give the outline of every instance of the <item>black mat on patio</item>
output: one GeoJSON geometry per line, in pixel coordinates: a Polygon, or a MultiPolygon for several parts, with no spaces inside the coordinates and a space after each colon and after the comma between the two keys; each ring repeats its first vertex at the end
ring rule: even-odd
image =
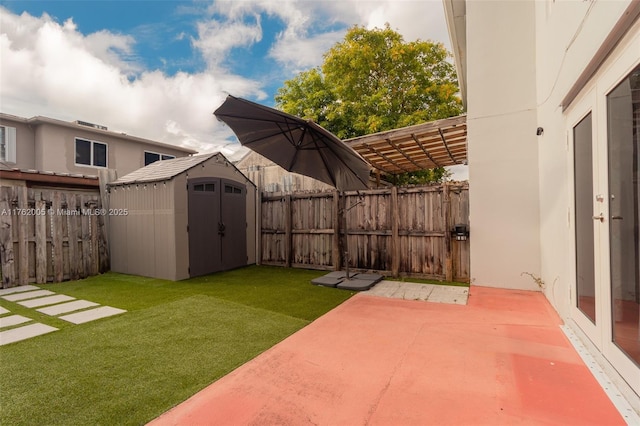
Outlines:
{"type": "Polygon", "coordinates": [[[315,279],[311,280],[311,284],[329,287],[333,287],[355,291],[364,291],[369,289],[383,279],[383,276],[379,274],[357,273],[349,273],[350,278],[348,280],[345,271],[335,271],[315,279]]]}

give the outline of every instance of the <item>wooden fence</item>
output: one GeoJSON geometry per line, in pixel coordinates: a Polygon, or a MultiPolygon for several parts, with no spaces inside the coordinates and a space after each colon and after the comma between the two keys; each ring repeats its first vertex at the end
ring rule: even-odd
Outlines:
{"type": "Polygon", "coordinates": [[[0,259],[2,288],[31,283],[57,282],[82,278],[108,271],[109,264],[104,221],[106,213],[103,209],[99,192],[66,190],[31,189],[24,186],[1,186],[0,191],[0,259]]]}
{"type": "Polygon", "coordinates": [[[442,185],[347,192],[341,195],[337,192],[301,193],[286,195],[263,195],[261,203],[261,264],[332,270],[343,268],[344,259],[348,257],[350,269],[365,271],[372,270],[396,277],[400,275],[469,282],[469,243],[451,238],[451,231],[456,224],[468,224],[468,183],[442,185]]]}

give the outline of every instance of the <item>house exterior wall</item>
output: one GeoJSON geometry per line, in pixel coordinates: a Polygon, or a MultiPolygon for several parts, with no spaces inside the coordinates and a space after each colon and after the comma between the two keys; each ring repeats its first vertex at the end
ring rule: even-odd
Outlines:
{"type": "Polygon", "coordinates": [[[118,176],[123,176],[144,166],[144,155],[145,151],[170,155],[177,157],[182,157],[195,153],[191,150],[131,136],[52,119],[44,117],[36,117],[28,119],[0,113],[0,125],[16,128],[16,163],[7,165],[8,167],[22,169],[32,169],[49,172],[94,175],[106,168],[76,164],[75,151],[75,139],[79,138],[103,143],[107,145],[107,168],[117,171],[118,176]]]}
{"type": "MultiPolygon", "coordinates": [[[[608,164],[609,130],[631,133],[630,108],[612,122],[606,96],[640,64],[640,3],[636,0],[575,2],[571,1],[466,1],[467,83],[471,241],[471,273],[474,284],[526,288],[526,281],[512,281],[508,278],[521,272],[530,273],[544,284],[544,294],[566,323],[581,340],[635,410],[640,413],[640,371],[636,353],[617,344],[614,329],[628,326],[636,333],[640,318],[633,318],[633,311],[624,318],[614,308],[623,302],[637,305],[637,293],[613,295],[622,291],[621,283],[612,279],[638,264],[615,264],[613,254],[624,251],[630,257],[634,251],[626,233],[613,234],[609,206],[615,191],[633,186],[631,155],[633,142],[615,149],[626,150],[612,167],[608,164]],[[582,149],[593,150],[591,163],[581,167],[593,175],[593,182],[580,180],[588,199],[592,195],[593,209],[575,211],[574,128],[588,113],[592,127],[584,127],[591,144],[582,149]],[[596,219],[599,212],[603,221],[593,220],[593,236],[588,230],[581,233],[594,237],[594,248],[583,251],[592,271],[581,270],[589,284],[577,295],[576,253],[580,247],[576,241],[576,216],[585,217],[587,230],[592,215],[596,219]],[[503,257],[499,264],[491,259],[506,254],[494,235],[503,235],[512,242],[512,258],[503,257]],[[610,168],[624,170],[626,174],[611,173],[610,168]],[[535,136],[537,127],[543,128],[542,135],[535,136]],[[581,305],[586,298],[592,305],[581,305]],[[583,76],[586,68],[593,72],[583,76]],[[530,256],[526,261],[516,258],[530,256]]],[[[628,219],[638,200],[617,200],[618,209],[628,209],[618,220],[628,219]]],[[[449,18],[450,32],[463,33],[449,18]]],[[[460,0],[443,0],[454,3],[460,0]]]]}
{"type": "Polygon", "coordinates": [[[101,167],[76,164],[75,155],[75,142],[76,138],[105,143],[107,147],[107,168],[117,170],[119,176],[123,176],[144,166],[144,151],[160,152],[178,157],[188,154],[179,148],[165,147],[159,147],[149,143],[133,142],[129,140],[124,140],[111,133],[105,132],[95,132],[80,126],[72,128],[61,127],[48,123],[37,125],[35,132],[36,162],[36,169],[40,170],[84,174],[97,174],[101,167]]]}
{"type": "Polygon", "coordinates": [[[467,102],[468,148],[470,203],[471,282],[477,285],[536,290],[537,286],[528,274],[540,275],[540,255],[538,185],[538,145],[536,130],[535,6],[533,2],[473,1],[467,3],[467,102]]]}
{"type": "Polygon", "coordinates": [[[6,116],[2,116],[0,119],[0,125],[4,126],[16,128],[16,163],[7,163],[6,166],[27,170],[32,170],[36,169],[35,156],[35,141],[34,130],[25,120],[18,117],[6,116]]]}

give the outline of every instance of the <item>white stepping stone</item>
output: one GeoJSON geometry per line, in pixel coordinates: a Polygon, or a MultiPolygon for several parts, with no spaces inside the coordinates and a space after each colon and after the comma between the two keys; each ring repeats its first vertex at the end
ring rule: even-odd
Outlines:
{"type": "Polygon", "coordinates": [[[10,311],[2,307],[0,307],[0,315],[3,315],[10,312],[10,311]]]}
{"type": "Polygon", "coordinates": [[[58,330],[57,328],[39,323],[36,323],[1,332],[0,333],[0,346],[30,338],[58,330]]]}
{"type": "Polygon", "coordinates": [[[21,324],[27,322],[32,321],[32,319],[19,315],[13,315],[9,316],[0,318],[0,328],[8,327],[21,324]]]}
{"type": "Polygon", "coordinates": [[[103,306],[98,308],[88,310],[80,312],[59,317],[58,318],[62,319],[69,322],[76,324],[80,324],[103,318],[127,312],[124,310],[107,306],[103,306]]]}
{"type": "Polygon", "coordinates": [[[31,285],[25,285],[21,286],[18,286],[4,289],[0,290],[0,296],[21,292],[36,290],[38,290],[41,288],[31,285]]]}
{"type": "Polygon", "coordinates": [[[28,308],[41,307],[39,306],[53,305],[53,304],[75,300],[75,298],[70,296],[64,295],[53,295],[53,296],[37,298],[21,302],[17,302],[21,305],[28,308]]]}
{"type": "Polygon", "coordinates": [[[38,291],[33,291],[23,292],[15,294],[11,294],[3,297],[2,298],[9,301],[16,301],[29,299],[39,297],[51,295],[55,294],[54,292],[47,290],[40,290],[38,291]]]}
{"type": "Polygon", "coordinates": [[[84,309],[90,307],[97,306],[99,304],[85,300],[77,300],[71,302],[58,304],[53,306],[49,306],[44,308],[37,309],[37,311],[44,314],[53,316],[84,309]]]}

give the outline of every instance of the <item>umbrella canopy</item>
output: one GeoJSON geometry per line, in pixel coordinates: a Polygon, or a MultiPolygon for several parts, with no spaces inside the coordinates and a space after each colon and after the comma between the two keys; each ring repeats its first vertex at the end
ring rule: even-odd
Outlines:
{"type": "Polygon", "coordinates": [[[367,189],[369,177],[369,165],[361,156],[334,135],[315,123],[250,101],[229,95],[225,101],[214,113],[217,118],[225,122],[234,131],[241,144],[255,151],[289,171],[311,177],[331,185],[340,190],[352,190],[367,189]]]}

